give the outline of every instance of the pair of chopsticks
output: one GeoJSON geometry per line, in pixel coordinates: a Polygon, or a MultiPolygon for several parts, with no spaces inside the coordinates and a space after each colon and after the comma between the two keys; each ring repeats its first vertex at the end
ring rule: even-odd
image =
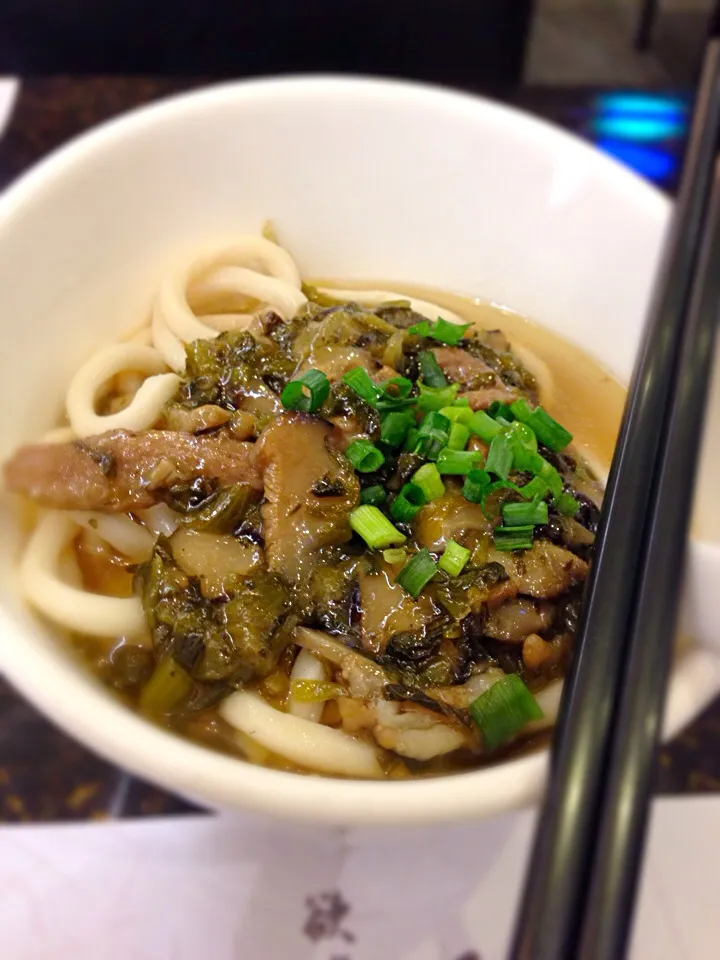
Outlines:
{"type": "Polygon", "coordinates": [[[676,210],[656,284],[655,296],[633,377],[610,476],[577,640],[574,665],[568,680],[551,760],[550,782],[538,825],[511,953],[512,960],[622,960],[626,953],[645,838],[655,756],[672,657],[693,492],[720,307],[720,42],[713,40],[708,44],[676,210]]]}

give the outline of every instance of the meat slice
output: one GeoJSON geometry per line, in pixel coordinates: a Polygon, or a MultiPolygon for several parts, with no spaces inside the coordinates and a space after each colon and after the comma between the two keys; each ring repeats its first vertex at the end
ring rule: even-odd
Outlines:
{"type": "Polygon", "coordinates": [[[565,592],[573,585],[586,579],[589,568],[587,563],[569,551],[546,540],[538,540],[531,549],[518,554],[491,550],[489,560],[501,563],[512,581],[517,585],[519,593],[538,598],[554,598],[565,592]]]}
{"type": "Polygon", "coordinates": [[[226,485],[244,481],[261,491],[262,485],[254,444],[240,441],[225,433],[199,436],[175,431],[148,431],[136,434],[125,431],[114,431],[78,441],[60,444],[37,444],[20,447],[4,467],[5,484],[9,490],[25,494],[43,506],[63,509],[123,512],[149,507],[162,500],[165,492],[172,486],[186,484],[200,478],[226,485]]]}
{"type": "Polygon", "coordinates": [[[518,398],[519,394],[507,387],[485,361],[459,348],[446,347],[434,349],[434,353],[439,365],[451,380],[460,384],[464,392],[460,395],[467,398],[472,409],[477,410],[486,409],[495,401],[509,403],[518,398]]]}
{"type": "Polygon", "coordinates": [[[275,420],[265,429],[258,442],[261,465],[263,469],[266,502],[262,506],[263,528],[269,569],[290,582],[302,580],[303,572],[311,568],[313,551],[322,546],[347,541],[351,535],[348,517],[359,498],[359,482],[350,464],[331,444],[332,427],[325,422],[303,414],[284,414],[275,420]]]}
{"type": "Polygon", "coordinates": [[[548,627],[552,620],[552,609],[549,604],[541,604],[536,601],[521,597],[509,600],[497,608],[490,611],[483,629],[486,635],[507,643],[522,643],[527,635],[541,631],[548,627]]]}

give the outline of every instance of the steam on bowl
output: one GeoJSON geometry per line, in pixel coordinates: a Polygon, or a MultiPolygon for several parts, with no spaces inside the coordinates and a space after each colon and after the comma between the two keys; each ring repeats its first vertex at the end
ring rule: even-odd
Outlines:
{"type": "MultiPolygon", "coordinates": [[[[0,288],[3,292],[2,336],[3,459],[19,444],[44,433],[57,419],[59,399],[78,366],[95,350],[148,318],[157,280],[205,249],[220,247],[272,220],[305,276],[430,286],[509,306],[581,348],[623,383],[629,378],[668,216],[668,201],[638,178],[577,140],[520,113],[468,96],[402,83],[370,80],[293,78],[232,84],[165,101],[102,126],[50,157],[14,185],[0,200],[0,288]]],[[[537,799],[544,780],[544,752],[448,777],[389,782],[324,779],[257,767],[188,742],[140,718],[107,693],[18,595],[17,563],[22,535],[13,503],[3,504],[6,535],[0,548],[0,667],[23,694],[69,732],[101,754],[160,785],[215,806],[250,808],[284,816],[339,822],[419,822],[486,815],[537,799]]],[[[720,546],[706,542],[692,547],[691,569],[703,568],[692,584],[692,638],[679,650],[668,702],[667,732],[683,726],[720,688],[720,658],[712,649],[719,635],[711,598],[720,546]]],[[[715,474],[712,451],[706,454],[698,510],[715,474]]]]}

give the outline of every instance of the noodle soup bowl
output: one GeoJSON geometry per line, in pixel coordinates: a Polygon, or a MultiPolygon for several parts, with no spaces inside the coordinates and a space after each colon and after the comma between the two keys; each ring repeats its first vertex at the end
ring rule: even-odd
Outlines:
{"type": "MultiPolygon", "coordinates": [[[[144,108],[94,130],[47,159],[10,188],[0,199],[2,457],[54,425],[73,372],[93,351],[146,320],[159,279],[178,264],[259,228],[268,217],[306,276],[421,284],[508,305],[584,349],[622,382],[630,376],[669,212],[668,200],[624,168],[559,130],[507,108],[461,94],[387,81],[322,78],[293,78],[222,85],[144,108]]],[[[293,818],[340,823],[414,823],[491,814],[538,799],[546,772],[546,750],[454,776],[394,782],[341,780],[261,768],[192,743],[143,720],[102,687],[50,626],[26,607],[18,593],[17,568],[24,534],[16,505],[5,495],[0,586],[0,671],[49,718],[98,753],[146,779],[213,807],[250,809],[293,818]]],[[[718,530],[708,527],[703,515],[696,527],[706,539],[691,548],[688,638],[679,648],[668,699],[666,726],[669,734],[690,720],[720,688],[713,589],[718,586],[718,530]]],[[[713,508],[717,457],[707,450],[698,502],[713,508]]]]}

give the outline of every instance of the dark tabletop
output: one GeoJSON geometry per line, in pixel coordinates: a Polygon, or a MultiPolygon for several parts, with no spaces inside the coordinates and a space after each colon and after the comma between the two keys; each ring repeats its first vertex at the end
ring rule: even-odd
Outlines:
{"type": "MultiPolygon", "coordinates": [[[[75,820],[193,811],[189,804],[132,777],[100,759],[57,730],[0,679],[0,821],[75,820]]],[[[578,132],[635,167],[671,193],[676,185],[690,100],[682,94],[655,94],[648,105],[647,96],[620,91],[527,89],[512,92],[498,91],[498,97],[578,132]]],[[[137,105],[209,82],[203,78],[95,77],[74,78],[56,77],[24,80],[13,117],[4,138],[0,139],[0,188],[49,151],[90,126],[137,105]]],[[[667,794],[720,791],[720,697],[685,731],[660,752],[657,769],[657,790],[667,794]]]]}

